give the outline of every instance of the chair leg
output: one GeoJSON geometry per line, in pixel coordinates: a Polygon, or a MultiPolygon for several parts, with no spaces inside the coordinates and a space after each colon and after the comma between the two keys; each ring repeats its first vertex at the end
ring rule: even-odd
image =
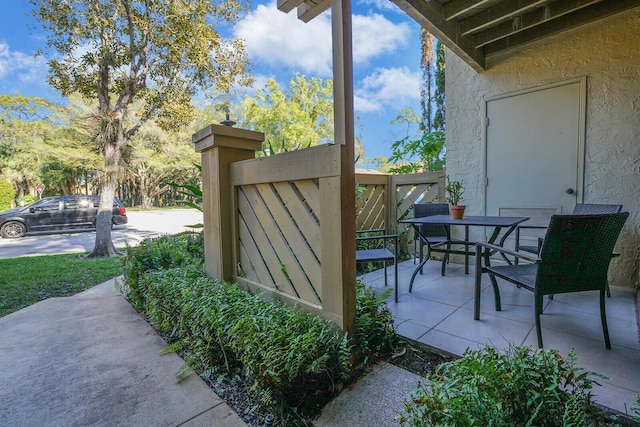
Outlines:
{"type": "MultiPolygon", "coordinates": [[[[419,255],[420,263],[422,263],[424,255],[424,245],[421,239],[419,246],[420,246],[419,251],[419,255]]],[[[422,276],[423,272],[423,268],[420,269],[420,273],[422,276]]]]}
{"type": "Polygon", "coordinates": [[[611,292],[610,287],[608,282],[606,286],[606,291],[607,297],[611,298],[611,292]]]}
{"type": "Polygon", "coordinates": [[[387,261],[384,261],[384,282],[386,288],[388,284],[387,273],[387,261]]]}
{"type": "Polygon", "coordinates": [[[605,298],[605,291],[604,289],[600,291],[600,305],[601,321],[604,335],[605,343],[606,348],[610,350],[611,346],[606,317],[605,298]]]}
{"type": "Polygon", "coordinates": [[[395,296],[395,301],[397,304],[398,300],[398,268],[397,259],[398,258],[394,259],[394,276],[395,296]]]}
{"type": "Polygon", "coordinates": [[[538,345],[541,350],[543,347],[543,345],[541,329],[540,316],[542,312],[543,300],[543,295],[537,295],[536,293],[535,298],[534,306],[535,316],[535,323],[538,345]]]}
{"type": "Polygon", "coordinates": [[[501,311],[501,299],[499,289],[495,275],[490,272],[489,271],[489,276],[493,289],[494,292],[495,308],[496,311],[501,311]]]}

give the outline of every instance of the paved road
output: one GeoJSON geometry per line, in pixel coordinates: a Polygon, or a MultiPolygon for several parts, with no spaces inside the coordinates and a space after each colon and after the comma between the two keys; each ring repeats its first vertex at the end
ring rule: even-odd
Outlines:
{"type": "MultiPolygon", "coordinates": [[[[202,223],[202,213],[192,209],[177,209],[137,212],[131,211],[127,212],[129,220],[128,224],[115,227],[112,231],[112,237],[116,247],[123,247],[127,244],[134,246],[146,237],[153,237],[165,234],[173,234],[188,230],[187,225],[202,223]]],[[[95,242],[95,230],[79,232],[59,232],[52,234],[31,235],[18,239],[8,239],[0,238],[0,258],[6,258],[31,255],[42,255],[91,251],[95,242]]]]}

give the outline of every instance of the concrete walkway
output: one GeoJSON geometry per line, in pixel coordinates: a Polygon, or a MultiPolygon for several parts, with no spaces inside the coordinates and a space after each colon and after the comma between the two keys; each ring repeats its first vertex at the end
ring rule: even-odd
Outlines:
{"type": "Polygon", "coordinates": [[[0,319],[0,426],[221,426],[238,427],[247,425],[194,373],[178,384],[175,375],[183,364],[182,359],[175,354],[160,355],[166,344],[116,290],[112,280],[71,297],[48,299],[0,319]]]}

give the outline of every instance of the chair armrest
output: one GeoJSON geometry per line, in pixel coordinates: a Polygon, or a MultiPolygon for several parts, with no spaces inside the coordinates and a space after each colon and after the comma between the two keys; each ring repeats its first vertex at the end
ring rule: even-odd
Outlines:
{"type": "Polygon", "coordinates": [[[386,233],[386,229],[371,229],[367,230],[358,230],[356,231],[356,235],[360,234],[371,233],[386,233]]]}
{"type": "Polygon", "coordinates": [[[397,240],[398,235],[394,234],[390,234],[388,235],[367,236],[360,237],[356,237],[357,242],[358,241],[375,240],[386,239],[395,239],[397,240]]]}
{"type": "Polygon", "coordinates": [[[382,240],[384,248],[387,248],[388,242],[390,240],[392,240],[394,246],[393,253],[397,258],[398,250],[398,234],[386,234],[385,235],[371,236],[357,237],[356,242],[375,240],[382,240]]]}
{"type": "MultiPolygon", "coordinates": [[[[515,234],[515,247],[517,251],[520,247],[520,230],[523,229],[547,229],[548,227],[549,226],[527,225],[519,225],[516,227],[515,234]]],[[[537,242],[538,250],[538,255],[540,252],[541,247],[544,239],[538,237],[538,244],[537,242]]]]}
{"type": "Polygon", "coordinates": [[[506,248],[492,244],[481,242],[477,242],[475,246],[480,246],[499,252],[536,263],[540,262],[541,260],[539,257],[524,253],[516,251],[506,248]]]}
{"type": "Polygon", "coordinates": [[[548,228],[548,226],[540,225],[539,226],[533,225],[518,225],[517,228],[522,229],[544,229],[548,228]]]}

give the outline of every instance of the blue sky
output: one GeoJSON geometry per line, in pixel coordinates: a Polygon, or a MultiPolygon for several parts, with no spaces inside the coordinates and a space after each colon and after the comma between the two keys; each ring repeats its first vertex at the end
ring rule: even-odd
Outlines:
{"type": "MultiPolygon", "coordinates": [[[[404,107],[411,107],[419,114],[420,75],[419,64],[420,55],[419,26],[388,0],[353,0],[353,35],[355,106],[357,116],[356,133],[362,137],[366,157],[389,156],[391,142],[404,136],[405,128],[390,123],[404,107]]],[[[306,24],[297,19],[295,10],[287,14],[277,10],[275,0],[262,0],[251,4],[250,11],[232,28],[227,29],[231,35],[245,39],[257,86],[263,85],[268,78],[275,78],[284,88],[295,71],[309,77],[331,78],[331,25],[330,14],[326,12],[306,24]]],[[[32,56],[40,48],[44,48],[44,37],[30,13],[30,3],[25,0],[3,1],[3,10],[0,16],[0,93],[30,96],[41,96],[60,102],[61,96],[46,84],[47,69],[46,58],[32,56]]]]}

